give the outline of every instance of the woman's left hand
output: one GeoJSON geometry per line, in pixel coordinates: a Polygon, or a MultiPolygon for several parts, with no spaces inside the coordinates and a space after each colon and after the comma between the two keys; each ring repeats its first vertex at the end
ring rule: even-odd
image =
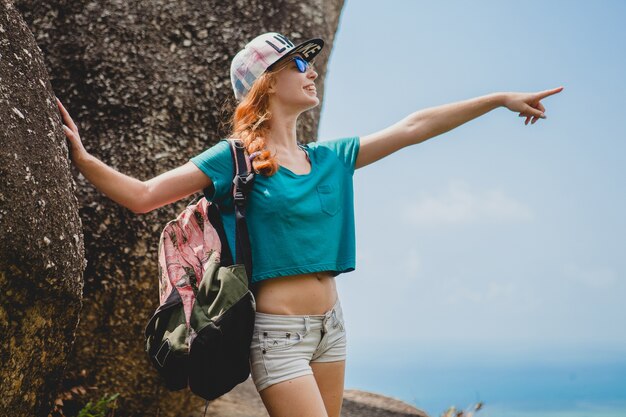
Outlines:
{"type": "Polygon", "coordinates": [[[547,118],[544,114],[545,109],[539,100],[562,91],[563,87],[559,87],[554,89],[533,93],[518,93],[510,92],[504,93],[503,106],[514,112],[519,112],[519,117],[526,117],[525,124],[526,126],[532,118],[531,124],[533,124],[540,118],[547,118]]]}

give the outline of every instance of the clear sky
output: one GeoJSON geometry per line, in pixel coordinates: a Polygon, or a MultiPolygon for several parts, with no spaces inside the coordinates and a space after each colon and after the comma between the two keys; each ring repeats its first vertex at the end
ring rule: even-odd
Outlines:
{"type": "Polygon", "coordinates": [[[372,133],[398,121],[414,111],[500,91],[534,92],[563,86],[565,90],[542,101],[548,118],[526,126],[523,118],[505,108],[496,109],[449,132],[407,148],[355,172],[357,270],[336,277],[348,330],[348,371],[360,361],[386,360],[443,361],[474,358],[557,362],[564,360],[605,361],[626,357],[626,129],[622,112],[626,108],[626,2],[616,1],[400,1],[347,0],[328,66],[319,140],[372,133]]]}

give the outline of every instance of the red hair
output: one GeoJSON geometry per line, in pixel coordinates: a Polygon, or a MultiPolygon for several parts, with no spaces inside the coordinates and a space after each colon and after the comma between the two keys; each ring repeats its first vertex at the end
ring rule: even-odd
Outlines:
{"type": "Polygon", "coordinates": [[[275,74],[287,65],[283,64],[274,70],[265,72],[255,80],[250,90],[235,109],[231,122],[232,127],[230,136],[242,140],[249,155],[259,152],[252,162],[252,166],[255,171],[266,176],[272,176],[278,171],[279,165],[274,155],[267,150],[266,139],[269,135],[271,114],[269,110],[269,93],[275,82],[275,74]]]}

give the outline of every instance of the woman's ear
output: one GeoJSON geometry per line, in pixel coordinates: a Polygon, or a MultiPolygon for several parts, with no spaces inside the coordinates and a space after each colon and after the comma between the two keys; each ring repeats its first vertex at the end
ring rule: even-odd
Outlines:
{"type": "Polygon", "coordinates": [[[276,91],[275,85],[276,87],[276,81],[274,77],[271,77],[269,82],[269,86],[267,90],[268,95],[269,94],[274,94],[276,91]]]}

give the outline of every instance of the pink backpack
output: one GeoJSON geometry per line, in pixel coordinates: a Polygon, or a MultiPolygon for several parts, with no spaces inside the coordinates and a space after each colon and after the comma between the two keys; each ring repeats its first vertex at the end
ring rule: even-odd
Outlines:
{"type": "Polygon", "coordinates": [[[208,190],[204,190],[204,195],[190,204],[174,219],[168,222],[162,231],[159,243],[159,305],[145,328],[146,351],[151,362],[162,378],[165,386],[172,391],[187,388],[208,401],[217,398],[248,378],[249,374],[249,348],[252,336],[256,306],[254,297],[249,289],[252,270],[250,245],[245,220],[245,202],[254,182],[254,174],[248,157],[240,140],[229,140],[234,164],[233,197],[236,220],[236,262],[233,261],[218,207],[206,198],[208,190]]]}

